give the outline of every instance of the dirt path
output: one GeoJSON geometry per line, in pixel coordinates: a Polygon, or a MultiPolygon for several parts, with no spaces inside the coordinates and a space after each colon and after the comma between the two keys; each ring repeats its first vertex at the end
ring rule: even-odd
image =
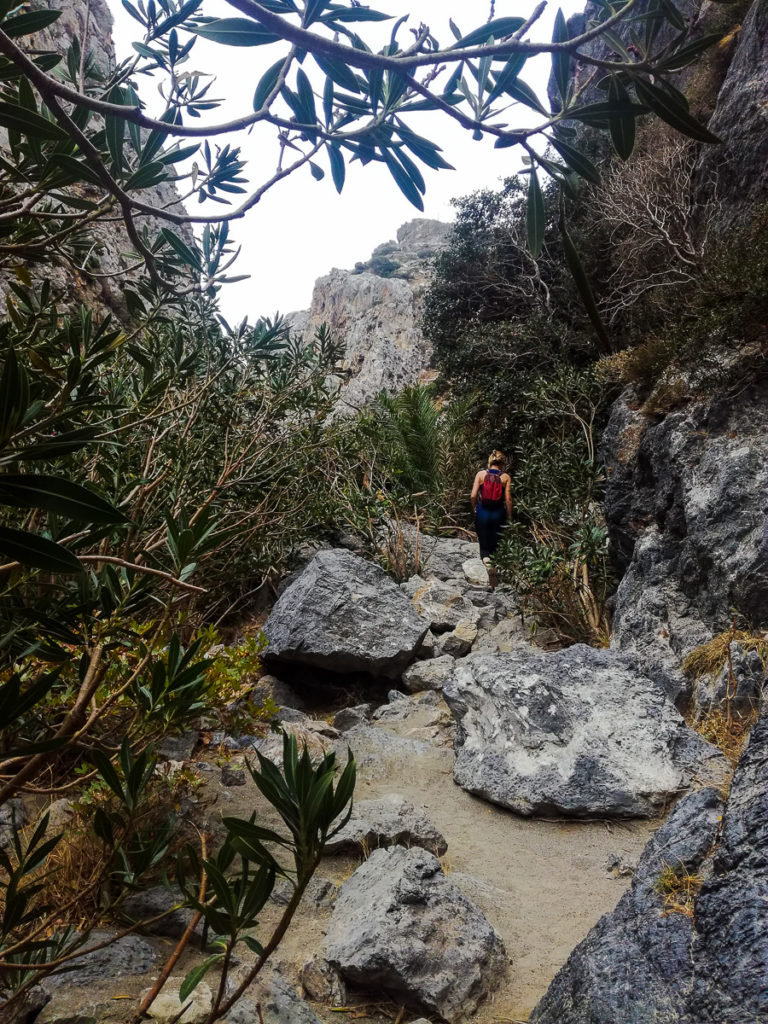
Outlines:
{"type": "MultiPolygon", "coordinates": [[[[521,818],[466,793],[452,781],[453,752],[448,745],[449,711],[441,701],[439,705],[420,705],[406,720],[381,723],[375,727],[419,743],[418,752],[383,759],[377,750],[355,749],[360,761],[357,801],[397,792],[416,805],[422,805],[448,841],[448,851],[442,860],[446,871],[487,916],[504,941],[512,963],[493,1000],[478,1014],[477,1023],[525,1019],[575,946],[604,913],[612,909],[628,885],[628,879],[611,877],[605,868],[606,858],[616,856],[633,863],[659,822],[554,822],[521,818]]],[[[324,925],[331,913],[330,905],[316,906],[309,899],[303,907],[277,955],[284,971],[296,978],[299,966],[320,950],[324,925]]],[[[353,858],[325,858],[317,874],[339,884],[356,868],[353,858]]],[[[249,813],[255,808],[251,786],[232,791],[226,813],[249,813]]],[[[325,1021],[345,1021],[347,1016],[313,1004],[315,1010],[325,1021]]]]}

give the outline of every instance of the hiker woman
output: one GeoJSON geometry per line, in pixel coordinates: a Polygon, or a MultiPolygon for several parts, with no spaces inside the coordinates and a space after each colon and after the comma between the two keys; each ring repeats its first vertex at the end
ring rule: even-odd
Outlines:
{"type": "Polygon", "coordinates": [[[496,586],[497,576],[495,568],[491,564],[491,559],[499,543],[501,528],[512,513],[511,477],[502,470],[506,460],[502,451],[494,450],[488,460],[488,469],[479,471],[476,475],[471,495],[472,508],[475,514],[475,523],[480,549],[480,555],[488,571],[489,583],[492,589],[496,586]]]}

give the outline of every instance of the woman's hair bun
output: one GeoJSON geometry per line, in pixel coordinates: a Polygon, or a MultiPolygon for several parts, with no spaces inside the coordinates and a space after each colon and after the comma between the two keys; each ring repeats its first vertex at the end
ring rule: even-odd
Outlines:
{"type": "Polygon", "coordinates": [[[503,465],[507,459],[502,451],[494,449],[491,453],[488,460],[488,466],[497,465],[503,465]]]}

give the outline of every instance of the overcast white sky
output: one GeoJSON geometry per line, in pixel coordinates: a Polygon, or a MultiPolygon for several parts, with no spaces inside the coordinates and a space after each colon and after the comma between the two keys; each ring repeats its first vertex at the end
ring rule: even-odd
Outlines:
{"type": "MultiPolygon", "coordinates": [[[[231,224],[231,232],[243,248],[233,273],[249,273],[249,280],[224,287],[221,297],[222,311],[230,322],[309,307],[314,280],[334,267],[348,268],[368,257],[375,246],[394,237],[399,225],[417,216],[452,220],[451,198],[487,186],[493,187],[521,166],[517,150],[494,150],[491,141],[475,142],[455,122],[438,114],[422,114],[411,122],[414,129],[441,145],[455,171],[422,169],[427,183],[424,214],[419,213],[402,195],[386,169],[377,164],[348,164],[346,185],[339,196],[328,175],[317,183],[305,167],[276,187],[244,219],[231,224]]],[[[225,99],[214,120],[222,120],[251,112],[253,93],[261,73],[281,55],[277,45],[257,48],[224,47],[199,40],[188,68],[215,74],[216,80],[210,94],[225,99]]],[[[464,33],[487,20],[489,3],[450,0],[382,0],[366,4],[396,17],[409,13],[412,28],[426,22],[441,42],[453,40],[447,22],[451,16],[464,33]]],[[[250,182],[258,184],[274,171],[277,149],[266,125],[264,132],[230,140],[240,145],[248,162],[250,182]]],[[[115,41],[119,57],[127,56],[141,29],[125,11],[120,0],[108,0],[115,19],[115,41]]],[[[537,25],[535,38],[550,39],[555,12],[561,5],[566,16],[584,7],[584,0],[549,0],[548,9],[537,25]]],[[[529,61],[522,77],[538,90],[545,90],[550,65],[548,56],[529,61]]],[[[496,16],[528,16],[536,0],[496,0],[496,16]]],[[[204,13],[224,17],[239,14],[222,0],[207,0],[204,13]]],[[[386,22],[379,26],[361,25],[361,33],[369,41],[377,30],[386,42],[393,23],[386,22]]],[[[155,114],[161,101],[148,79],[141,94],[155,114]]],[[[506,113],[510,123],[525,124],[527,111],[518,105],[506,113]]],[[[317,161],[327,169],[325,156],[317,161]]],[[[195,214],[204,208],[195,203],[195,214]]],[[[224,208],[210,204],[217,213],[224,208]]]]}

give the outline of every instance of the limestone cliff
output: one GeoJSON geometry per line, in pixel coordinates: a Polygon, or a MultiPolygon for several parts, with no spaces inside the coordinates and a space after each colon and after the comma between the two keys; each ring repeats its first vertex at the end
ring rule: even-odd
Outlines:
{"type": "Polygon", "coordinates": [[[422,335],[419,324],[423,295],[429,280],[431,259],[444,243],[450,226],[437,221],[418,218],[404,225],[397,231],[397,240],[378,245],[368,262],[357,264],[353,270],[334,269],[316,282],[310,310],[292,314],[292,323],[308,343],[321,323],[326,323],[344,345],[342,364],[349,377],[338,409],[350,412],[361,407],[382,390],[395,391],[424,378],[432,356],[431,346],[422,335]]]}

